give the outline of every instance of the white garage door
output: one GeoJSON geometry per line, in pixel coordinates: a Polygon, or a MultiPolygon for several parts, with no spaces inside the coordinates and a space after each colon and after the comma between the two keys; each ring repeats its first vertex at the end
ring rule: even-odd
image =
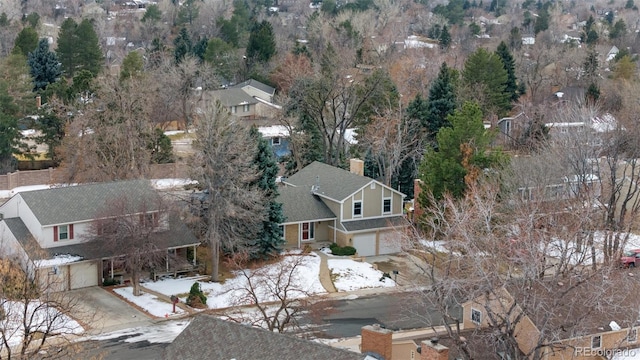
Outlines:
{"type": "Polygon", "coordinates": [[[376,255],[376,237],[375,233],[371,234],[364,234],[354,235],[353,240],[353,245],[356,249],[359,256],[369,256],[376,255]]]}
{"type": "Polygon", "coordinates": [[[390,254],[397,253],[402,251],[401,240],[400,234],[392,231],[387,231],[389,232],[384,232],[379,234],[380,245],[379,248],[379,255],[386,254],[390,254]]]}
{"type": "Polygon", "coordinates": [[[98,281],[97,262],[81,262],[83,263],[73,264],[70,267],[70,283],[71,289],[75,289],[87,287],[94,286],[98,285],[98,281]]]}

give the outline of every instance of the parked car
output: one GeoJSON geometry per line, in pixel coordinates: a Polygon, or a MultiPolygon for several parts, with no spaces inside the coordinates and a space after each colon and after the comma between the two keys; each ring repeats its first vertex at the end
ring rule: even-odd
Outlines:
{"type": "Polygon", "coordinates": [[[628,251],[624,253],[620,260],[623,267],[633,267],[640,266],[640,249],[633,249],[635,250],[628,251]]]}

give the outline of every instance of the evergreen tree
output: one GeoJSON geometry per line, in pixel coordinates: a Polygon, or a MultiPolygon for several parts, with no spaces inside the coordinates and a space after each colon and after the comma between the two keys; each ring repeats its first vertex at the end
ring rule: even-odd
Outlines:
{"type": "Polygon", "coordinates": [[[5,27],[9,25],[10,23],[10,22],[6,13],[4,12],[3,11],[0,15],[0,27],[5,27]]]}
{"type": "Polygon", "coordinates": [[[271,148],[267,140],[263,139],[255,126],[251,130],[252,137],[257,140],[257,151],[254,160],[256,167],[261,175],[257,181],[257,187],[263,192],[266,203],[267,215],[262,227],[261,231],[259,231],[255,245],[255,251],[252,255],[256,257],[264,258],[276,255],[281,251],[285,243],[280,226],[285,220],[282,210],[282,204],[277,202],[278,192],[277,186],[275,182],[278,172],[278,166],[271,148]]]}
{"type": "Polygon", "coordinates": [[[98,37],[90,20],[84,19],[79,25],[72,18],[67,18],[61,25],[56,52],[58,58],[62,64],[63,75],[64,74],[71,79],[77,71],[84,70],[89,70],[93,75],[98,75],[102,66],[103,57],[102,52],[99,46],[98,37]]]}
{"type": "Polygon", "coordinates": [[[192,49],[192,40],[187,30],[184,26],[180,31],[178,36],[174,39],[174,56],[176,63],[181,62],[187,54],[191,53],[192,49]]]}
{"type": "Polygon", "coordinates": [[[247,47],[246,52],[247,59],[250,61],[257,61],[261,63],[267,63],[276,52],[276,44],[272,26],[268,21],[264,20],[260,23],[256,23],[251,30],[247,47]]]}
{"type": "Polygon", "coordinates": [[[588,87],[585,95],[585,99],[587,103],[592,104],[596,104],[600,96],[600,89],[596,82],[591,82],[588,87]]]}
{"type": "Polygon", "coordinates": [[[151,151],[151,163],[158,164],[174,163],[173,151],[171,140],[160,128],[155,128],[154,133],[148,136],[147,148],[151,151]]]}
{"type": "Polygon", "coordinates": [[[34,91],[43,90],[50,84],[56,82],[62,73],[60,64],[55,53],[50,51],[47,39],[41,39],[37,47],[33,52],[29,53],[27,62],[30,68],[30,72],[33,79],[34,91]]]}
{"type": "Polygon", "coordinates": [[[65,135],[65,121],[49,111],[41,113],[39,120],[36,124],[36,128],[43,134],[36,139],[37,143],[47,145],[47,155],[57,166],[61,160],[58,151],[59,148],[65,135]]]}
{"type": "Polygon", "coordinates": [[[442,49],[446,49],[450,46],[451,42],[451,36],[449,32],[448,28],[445,24],[442,28],[439,39],[440,45],[442,49]]]}
{"type": "Polygon", "coordinates": [[[535,19],[534,28],[534,32],[536,35],[541,32],[547,30],[549,26],[550,15],[546,9],[547,8],[543,8],[539,13],[537,18],[535,19]]]}
{"type": "MultiPolygon", "coordinates": [[[[428,143],[435,145],[436,134],[443,127],[450,126],[448,116],[453,113],[456,107],[456,95],[454,83],[454,79],[455,73],[443,62],[441,65],[438,75],[431,85],[428,96],[426,117],[424,119],[423,126],[427,132],[426,139],[428,143]]],[[[410,108],[413,104],[417,108],[420,104],[416,103],[409,105],[410,108]]],[[[418,97],[416,100],[421,101],[418,97]]]]}
{"type": "Polygon", "coordinates": [[[494,112],[501,116],[511,108],[510,101],[510,96],[506,93],[506,89],[508,78],[507,72],[504,68],[501,59],[496,55],[480,47],[477,51],[470,55],[465,64],[462,76],[464,82],[473,91],[482,91],[484,96],[482,105],[484,110],[494,112]]]}
{"type": "Polygon", "coordinates": [[[497,48],[496,55],[501,59],[503,66],[507,73],[507,80],[505,90],[506,94],[509,96],[512,102],[517,101],[520,95],[518,88],[517,78],[515,72],[515,61],[506,44],[502,41],[497,48]]]}
{"type": "Polygon", "coordinates": [[[626,34],[626,24],[623,19],[618,19],[611,29],[609,35],[610,39],[616,39],[622,37],[626,34]]]}
{"type": "Polygon", "coordinates": [[[633,9],[635,7],[634,0],[627,0],[627,2],[625,4],[625,9],[633,9]]]}
{"type": "Polygon", "coordinates": [[[138,76],[142,73],[144,65],[144,61],[142,56],[138,51],[129,52],[122,62],[122,67],[120,75],[120,79],[126,79],[130,77],[138,76]]]}
{"type": "Polygon", "coordinates": [[[509,47],[513,50],[519,50],[522,46],[522,38],[519,27],[513,27],[510,32],[509,39],[509,47]]]}
{"type": "Polygon", "coordinates": [[[198,59],[200,63],[204,62],[207,49],[208,45],[208,39],[205,37],[201,39],[193,46],[192,51],[193,55],[198,59]]]}
{"type": "Polygon", "coordinates": [[[19,153],[21,134],[17,125],[18,106],[14,102],[13,98],[8,93],[6,82],[0,82],[0,174],[8,173],[14,169],[13,160],[13,154],[19,153]]]}
{"type": "Polygon", "coordinates": [[[461,109],[455,111],[448,119],[453,126],[441,129],[437,135],[438,151],[428,148],[420,168],[420,178],[424,183],[422,192],[418,201],[425,207],[429,206],[428,193],[432,193],[436,200],[441,199],[447,192],[457,198],[462,197],[470,184],[475,183],[482,173],[484,169],[498,166],[502,156],[499,151],[488,152],[492,137],[485,129],[482,121],[483,116],[479,106],[475,103],[465,102],[461,109]]]}
{"type": "Polygon", "coordinates": [[[147,22],[152,24],[156,23],[162,19],[162,13],[157,4],[151,4],[147,6],[145,13],[142,18],[141,21],[143,22],[147,22]]]}
{"type": "Polygon", "coordinates": [[[35,50],[38,45],[38,35],[35,29],[31,27],[24,27],[18,34],[15,40],[14,47],[12,53],[20,53],[26,57],[31,52],[35,50]]]}
{"type": "Polygon", "coordinates": [[[584,76],[589,82],[594,82],[598,75],[599,64],[598,57],[597,53],[594,47],[589,47],[586,58],[583,64],[583,68],[584,76]]]}

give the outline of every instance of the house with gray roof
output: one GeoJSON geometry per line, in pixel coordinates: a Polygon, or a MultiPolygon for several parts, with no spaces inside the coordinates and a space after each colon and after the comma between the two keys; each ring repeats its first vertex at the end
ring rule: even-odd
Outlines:
{"type": "Polygon", "coordinates": [[[248,120],[269,118],[274,116],[275,112],[282,107],[273,103],[273,98],[275,94],[275,89],[256,80],[251,79],[239,84],[228,86],[222,89],[211,91],[205,100],[209,98],[219,101],[224,107],[228,109],[232,116],[248,120]]]}
{"type": "Polygon", "coordinates": [[[116,182],[88,184],[22,192],[18,193],[0,206],[0,255],[15,260],[20,263],[30,276],[42,282],[61,284],[60,290],[74,289],[102,284],[103,280],[125,274],[120,272],[117,265],[123,254],[118,253],[118,249],[106,249],[91,242],[97,235],[97,225],[111,217],[107,212],[114,202],[119,202],[118,216],[129,216],[154,223],[153,238],[166,247],[167,257],[166,269],[179,263],[173,259],[183,259],[179,266],[183,266],[187,259],[187,249],[195,251],[199,242],[183,224],[172,219],[161,202],[157,200],[159,196],[148,180],[133,180],[116,182]]]}
{"type": "Polygon", "coordinates": [[[335,348],[324,344],[298,338],[291,335],[277,333],[220,319],[208,314],[200,314],[194,318],[181,334],[177,336],[175,340],[165,348],[164,359],[198,360],[203,359],[268,360],[328,360],[355,360],[374,359],[366,355],[335,348]]]}
{"type": "Polygon", "coordinates": [[[351,171],[345,170],[319,162],[314,162],[283,181],[283,185],[279,190],[279,200],[283,205],[283,212],[287,220],[282,225],[284,237],[288,247],[304,248],[307,244],[313,246],[334,242],[341,246],[354,246],[360,256],[368,256],[401,252],[399,233],[407,224],[403,212],[403,200],[405,195],[375,180],[363,175],[363,160],[351,159],[351,171]]]}

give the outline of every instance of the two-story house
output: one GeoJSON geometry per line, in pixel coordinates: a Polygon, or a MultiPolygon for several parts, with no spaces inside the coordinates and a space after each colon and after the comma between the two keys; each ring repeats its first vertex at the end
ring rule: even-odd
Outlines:
{"type": "Polygon", "coordinates": [[[251,79],[235,85],[231,85],[219,90],[211,91],[210,97],[220,102],[224,107],[228,109],[232,116],[244,119],[252,120],[272,117],[277,110],[281,109],[281,107],[273,103],[273,98],[276,92],[274,88],[255,80],[251,79]]]}
{"type": "Polygon", "coordinates": [[[147,179],[115,182],[87,184],[24,192],[15,195],[0,206],[0,255],[16,260],[31,277],[43,284],[56,283],[59,290],[74,289],[102,284],[103,280],[122,274],[118,274],[118,260],[123,256],[118,249],[96,246],[91,240],[95,237],[97,224],[106,219],[105,210],[116,201],[123,199],[127,205],[121,216],[128,216],[145,221],[151,220],[159,225],[153,233],[153,239],[166,248],[166,263],[162,270],[168,270],[177,263],[171,259],[182,258],[181,267],[190,255],[190,261],[195,264],[195,251],[199,242],[184,225],[171,220],[161,203],[149,199],[157,199],[158,195],[147,179]]]}
{"type": "Polygon", "coordinates": [[[403,200],[405,195],[373,179],[363,176],[363,161],[356,159],[351,159],[351,172],[319,162],[314,162],[290,177],[283,180],[284,186],[279,189],[280,195],[278,199],[283,205],[283,211],[287,220],[282,225],[284,237],[288,246],[301,248],[308,244],[315,245],[330,242],[334,242],[341,246],[354,246],[360,256],[368,256],[401,252],[401,232],[407,224],[403,211],[403,200]]]}

